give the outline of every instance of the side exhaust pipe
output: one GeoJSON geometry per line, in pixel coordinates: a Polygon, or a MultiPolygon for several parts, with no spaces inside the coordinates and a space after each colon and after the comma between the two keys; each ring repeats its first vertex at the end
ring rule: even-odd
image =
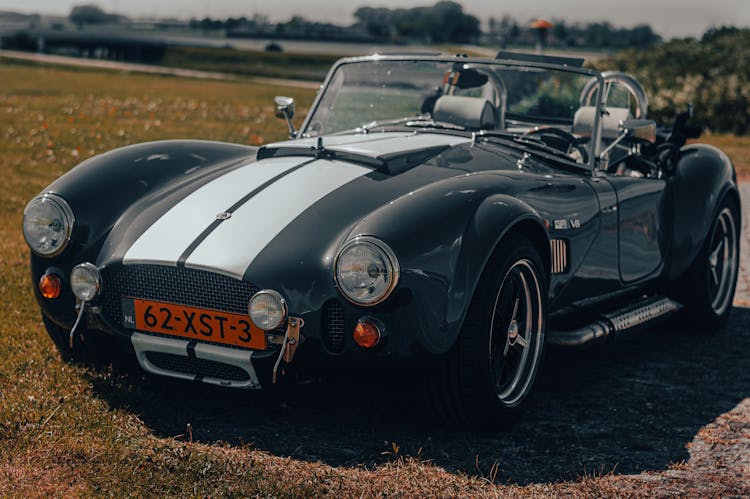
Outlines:
{"type": "Polygon", "coordinates": [[[633,332],[651,326],[666,319],[674,314],[682,308],[682,304],[665,297],[657,296],[647,298],[637,303],[610,313],[603,314],[599,320],[574,330],[554,330],[547,333],[548,342],[552,345],[563,348],[576,348],[606,341],[617,335],[633,332]]]}

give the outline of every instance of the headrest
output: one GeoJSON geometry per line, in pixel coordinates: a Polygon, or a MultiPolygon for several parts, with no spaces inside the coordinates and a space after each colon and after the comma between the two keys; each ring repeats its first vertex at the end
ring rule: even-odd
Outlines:
{"type": "MultiPolygon", "coordinates": [[[[628,108],[606,107],[607,114],[601,116],[602,124],[602,139],[616,139],[620,134],[619,127],[619,123],[633,118],[628,108]]],[[[594,119],[596,110],[595,106],[583,106],[578,109],[575,114],[572,130],[573,134],[581,136],[591,136],[593,128],[594,119]]]]}
{"type": "Polygon", "coordinates": [[[432,114],[433,119],[440,121],[456,124],[471,129],[490,129],[495,127],[495,111],[494,107],[488,100],[481,98],[445,95],[437,99],[432,114]]]}

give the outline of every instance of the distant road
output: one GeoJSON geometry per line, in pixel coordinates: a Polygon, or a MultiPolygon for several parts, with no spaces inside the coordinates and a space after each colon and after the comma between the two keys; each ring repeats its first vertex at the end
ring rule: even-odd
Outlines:
{"type": "MultiPolygon", "coordinates": [[[[224,73],[177,68],[95,59],[90,59],[7,50],[0,50],[0,57],[41,63],[93,68],[166,75],[191,78],[220,80],[235,80],[239,78],[235,75],[224,73]]],[[[321,82],[261,77],[253,77],[244,79],[265,84],[301,88],[317,89],[321,82]]]]}

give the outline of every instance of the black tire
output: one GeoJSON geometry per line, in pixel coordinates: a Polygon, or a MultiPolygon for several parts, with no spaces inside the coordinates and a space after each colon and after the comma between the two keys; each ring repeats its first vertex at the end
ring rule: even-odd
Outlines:
{"type": "Polygon", "coordinates": [[[739,268],[739,223],[738,208],[731,198],[725,198],[718,208],[713,223],[699,255],[685,274],[679,285],[676,295],[685,306],[680,318],[681,326],[695,332],[707,332],[721,329],[726,323],[731,312],[739,268]]]}
{"type": "Polygon", "coordinates": [[[95,365],[101,365],[109,363],[119,355],[120,351],[119,345],[116,340],[99,331],[78,333],[74,334],[73,348],[71,349],[69,341],[69,330],[58,325],[43,315],[43,322],[48,334],[65,362],[95,365]]]}
{"type": "Polygon", "coordinates": [[[497,429],[511,424],[523,410],[543,360],[546,320],[547,283],[543,264],[538,251],[526,237],[513,233],[503,240],[488,264],[473,297],[456,344],[429,380],[430,402],[438,416],[449,424],[490,429],[497,429]]]}

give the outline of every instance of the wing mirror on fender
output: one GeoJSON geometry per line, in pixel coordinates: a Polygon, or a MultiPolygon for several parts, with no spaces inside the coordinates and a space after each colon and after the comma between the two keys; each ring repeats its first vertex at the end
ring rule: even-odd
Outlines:
{"type": "Polygon", "coordinates": [[[289,132],[290,138],[295,138],[297,135],[297,131],[292,122],[295,112],[295,102],[293,98],[284,96],[277,96],[274,98],[275,108],[275,115],[277,118],[286,119],[289,127],[289,132]]]}

